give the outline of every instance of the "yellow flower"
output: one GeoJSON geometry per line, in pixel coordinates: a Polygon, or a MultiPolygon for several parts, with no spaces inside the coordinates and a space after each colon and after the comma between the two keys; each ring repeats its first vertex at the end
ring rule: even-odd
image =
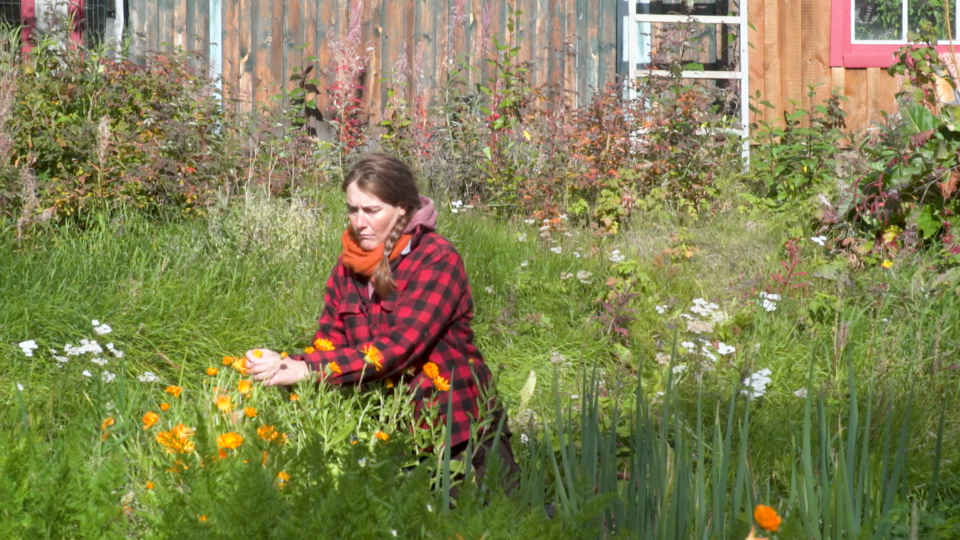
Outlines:
{"type": "Polygon", "coordinates": [[[232,367],[243,375],[246,375],[248,371],[247,372],[246,359],[244,358],[238,358],[233,362],[232,367]]]}
{"type": "Polygon", "coordinates": [[[888,260],[884,260],[881,264],[882,267],[886,269],[888,269],[892,267],[894,263],[892,261],[888,260]]]}
{"type": "Polygon", "coordinates": [[[171,385],[166,388],[163,392],[173,395],[174,398],[179,398],[183,390],[181,386],[171,385]]]}
{"type": "Polygon", "coordinates": [[[237,387],[239,392],[245,396],[250,394],[252,390],[252,385],[250,380],[240,380],[237,387]]]}
{"type": "Polygon", "coordinates": [[[337,374],[341,374],[342,370],[340,366],[335,361],[331,361],[326,365],[329,367],[330,371],[337,374]]]}
{"type": "Polygon", "coordinates": [[[438,376],[432,380],[437,390],[442,391],[448,391],[450,388],[449,381],[448,381],[442,377],[438,376]]]}
{"type": "Polygon", "coordinates": [[[281,352],[280,355],[281,358],[284,359],[289,357],[289,354],[285,352],[281,352]]]}
{"type": "Polygon", "coordinates": [[[162,431],[156,435],[157,442],[166,448],[167,453],[190,454],[194,449],[194,444],[190,439],[195,430],[187,427],[181,423],[174,426],[170,431],[162,431]]]}
{"type": "Polygon", "coordinates": [[[754,513],[754,519],[759,526],[766,530],[773,532],[777,531],[782,521],[781,517],[777,513],[773,508],[763,505],[756,505],[754,513]]]}
{"type": "Polygon", "coordinates": [[[152,427],[159,419],[159,415],[151,411],[146,412],[142,419],[143,425],[143,429],[146,430],[152,427]]]}
{"type": "Polygon", "coordinates": [[[382,352],[371,344],[372,345],[367,345],[361,348],[361,352],[365,355],[365,361],[374,365],[377,370],[381,370],[383,367],[382,363],[384,358],[382,352]]]}
{"type": "Polygon", "coordinates": [[[216,376],[219,372],[218,368],[213,367],[210,367],[206,368],[206,374],[210,376],[216,376]]]}
{"type": "Polygon", "coordinates": [[[389,379],[387,379],[385,383],[385,386],[388,388],[392,388],[395,386],[393,381],[389,379]]]}
{"type": "Polygon", "coordinates": [[[247,407],[244,409],[244,413],[248,418],[253,418],[257,416],[257,410],[253,407],[247,407]]]}
{"type": "Polygon", "coordinates": [[[436,364],[432,362],[428,362],[423,366],[423,371],[427,376],[428,378],[433,379],[439,376],[439,370],[436,364]]]}
{"type": "Polygon", "coordinates": [[[113,417],[108,417],[102,421],[101,426],[102,436],[102,440],[106,440],[109,437],[108,428],[114,425],[115,421],[113,417]]]}
{"type": "Polygon", "coordinates": [[[253,352],[253,356],[256,358],[260,358],[263,356],[263,352],[261,350],[257,349],[256,348],[253,352]]]}
{"type": "Polygon", "coordinates": [[[390,436],[386,433],[382,431],[378,431],[374,434],[376,438],[382,441],[386,441],[388,440],[390,436]]]}
{"type": "Polygon", "coordinates": [[[200,515],[198,518],[198,520],[202,523],[206,522],[207,521],[207,517],[204,515],[200,515]]]}
{"type": "Polygon", "coordinates": [[[233,432],[227,432],[217,437],[217,444],[219,448],[223,448],[236,449],[243,443],[244,439],[240,434],[233,432]]]}
{"type": "Polygon", "coordinates": [[[148,481],[147,483],[146,481],[145,487],[147,490],[151,490],[154,489],[155,486],[153,482],[152,481],[148,481]]]}
{"type": "Polygon", "coordinates": [[[290,477],[289,473],[288,473],[284,471],[280,471],[277,476],[277,479],[281,488],[285,487],[285,483],[289,481],[290,477]]]}
{"type": "Polygon", "coordinates": [[[295,393],[291,393],[289,398],[291,402],[292,401],[299,401],[299,395],[295,393]]]}
{"type": "Polygon", "coordinates": [[[278,433],[273,426],[267,425],[263,425],[258,428],[257,431],[258,436],[262,439],[269,442],[274,441],[279,437],[279,433],[278,433]]]}
{"type": "Polygon", "coordinates": [[[234,362],[234,358],[230,356],[224,356],[222,360],[222,364],[225,365],[230,365],[234,362]]]}
{"type": "Polygon", "coordinates": [[[322,338],[318,338],[314,341],[314,345],[318,351],[334,351],[335,347],[331,341],[327,339],[322,338]]]}
{"type": "Polygon", "coordinates": [[[227,395],[218,395],[215,399],[215,403],[218,409],[222,412],[226,413],[232,411],[232,400],[231,396],[227,395]]]}
{"type": "Polygon", "coordinates": [[[307,354],[311,354],[315,352],[317,350],[313,347],[307,346],[309,347],[304,348],[304,353],[307,354]]]}
{"type": "Polygon", "coordinates": [[[161,411],[165,412],[169,410],[170,406],[169,404],[164,402],[165,403],[161,403],[160,406],[161,411]]]}

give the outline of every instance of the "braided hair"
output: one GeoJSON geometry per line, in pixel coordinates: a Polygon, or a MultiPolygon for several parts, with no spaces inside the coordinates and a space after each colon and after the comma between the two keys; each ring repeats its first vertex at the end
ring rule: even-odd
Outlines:
{"type": "Polygon", "coordinates": [[[385,298],[397,287],[390,264],[389,256],[413,215],[421,206],[419,194],[413,172],[406,163],[390,155],[379,153],[363,155],[353,165],[345,177],[341,187],[344,191],[354,182],[359,189],[375,196],[385,203],[405,210],[404,214],[399,216],[393,229],[384,242],[383,257],[374,271],[372,279],[376,293],[381,298],[385,298]]]}

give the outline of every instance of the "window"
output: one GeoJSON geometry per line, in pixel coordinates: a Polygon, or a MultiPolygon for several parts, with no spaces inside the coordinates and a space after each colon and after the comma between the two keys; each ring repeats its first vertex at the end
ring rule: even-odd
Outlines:
{"type": "MultiPolygon", "coordinates": [[[[944,4],[944,0],[832,0],[831,15],[831,66],[851,68],[886,67],[892,64],[894,52],[908,43],[908,33],[917,31],[922,22],[927,21],[939,29],[940,42],[938,48],[942,53],[949,50],[944,4]]],[[[949,5],[951,18],[950,29],[955,43],[958,39],[957,0],[952,0],[949,5]]]]}

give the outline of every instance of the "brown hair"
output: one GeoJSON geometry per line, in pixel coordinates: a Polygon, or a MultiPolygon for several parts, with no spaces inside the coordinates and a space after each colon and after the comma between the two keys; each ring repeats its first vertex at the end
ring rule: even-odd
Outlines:
{"type": "Polygon", "coordinates": [[[375,290],[380,298],[385,298],[397,287],[390,266],[389,256],[413,215],[421,206],[419,193],[413,172],[406,163],[390,155],[379,153],[372,153],[360,157],[353,165],[344,179],[341,187],[345,192],[350,184],[356,183],[358,188],[375,196],[385,203],[404,209],[406,214],[400,216],[390,234],[384,241],[383,257],[374,271],[372,278],[375,290]]]}

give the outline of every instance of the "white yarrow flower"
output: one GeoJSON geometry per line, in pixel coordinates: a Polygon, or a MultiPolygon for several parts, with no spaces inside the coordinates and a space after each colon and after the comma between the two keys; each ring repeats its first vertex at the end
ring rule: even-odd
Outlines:
{"type": "Polygon", "coordinates": [[[622,255],[619,249],[614,249],[611,253],[609,260],[614,263],[618,263],[622,262],[626,259],[624,255],[622,255]]]}
{"type": "Polygon", "coordinates": [[[92,373],[90,371],[86,370],[85,370],[80,373],[84,376],[88,377],[92,377],[92,373]]]}
{"type": "Polygon", "coordinates": [[[104,371],[103,373],[102,371],[101,377],[102,381],[106,383],[110,383],[115,379],[117,375],[114,373],[108,371],[104,371]]]}
{"type": "Polygon", "coordinates": [[[719,342],[718,347],[717,346],[718,351],[717,352],[721,355],[725,355],[734,353],[736,351],[735,347],[728,345],[724,344],[723,342],[719,342]]]}
{"type": "Polygon", "coordinates": [[[527,237],[526,233],[518,233],[517,236],[517,241],[520,242],[525,242],[527,241],[527,237]]]}
{"type": "Polygon", "coordinates": [[[582,283],[586,284],[590,283],[590,279],[593,275],[592,272],[581,270],[576,275],[577,279],[582,283]]]}
{"type": "Polygon", "coordinates": [[[771,381],[771,370],[766,368],[760,370],[744,379],[743,383],[747,388],[741,392],[751,398],[755,398],[763,396],[766,392],[766,387],[771,381]]]}
{"type": "Polygon", "coordinates": [[[807,398],[808,392],[808,391],[806,387],[796,390],[793,394],[797,397],[803,399],[807,398]]]}
{"type": "Polygon", "coordinates": [[[23,392],[25,388],[24,387],[21,383],[18,382],[16,385],[18,390],[21,392],[23,392]]]}
{"type": "Polygon", "coordinates": [[[810,238],[810,240],[820,246],[824,246],[827,239],[827,237],[822,235],[810,238]]]}
{"type": "Polygon", "coordinates": [[[108,362],[108,360],[104,358],[99,357],[95,357],[91,359],[91,363],[92,362],[100,366],[105,366],[108,362]]]}
{"type": "Polygon", "coordinates": [[[574,252],[573,254],[575,258],[581,258],[581,254],[578,252],[574,252]]]}
{"type": "Polygon", "coordinates": [[[536,220],[534,219],[525,219],[524,222],[526,224],[532,224],[536,222],[536,220]]]}
{"type": "Polygon", "coordinates": [[[100,321],[96,319],[95,319],[91,321],[92,326],[98,326],[100,325],[100,321]]]}
{"type": "Polygon", "coordinates": [[[681,374],[687,370],[689,366],[685,365],[681,364],[682,365],[677,365],[672,368],[672,373],[675,374],[681,374]]]}
{"type": "Polygon", "coordinates": [[[492,286],[488,286],[484,288],[484,289],[487,294],[494,294],[495,292],[495,288],[492,286]]]}
{"type": "Polygon", "coordinates": [[[558,254],[562,253],[562,247],[560,246],[557,246],[550,248],[550,251],[556,254],[558,254]]]}
{"type": "Polygon", "coordinates": [[[696,346],[694,343],[687,341],[680,343],[681,347],[688,349],[691,352],[695,350],[696,346]]]}
{"type": "Polygon", "coordinates": [[[29,341],[20,342],[18,345],[22,350],[25,356],[32,357],[33,355],[33,351],[38,348],[37,343],[33,340],[27,340],[29,341]]]}
{"type": "Polygon", "coordinates": [[[107,324],[104,324],[97,326],[93,330],[99,335],[104,335],[112,332],[112,328],[107,324]]]}
{"type": "Polygon", "coordinates": [[[521,267],[525,267],[528,266],[529,262],[529,261],[524,260],[526,261],[522,261],[520,264],[521,267]]]}
{"type": "Polygon", "coordinates": [[[567,280],[573,277],[573,274],[568,272],[562,272],[559,277],[560,277],[560,280],[567,280]]]}
{"type": "Polygon", "coordinates": [[[148,383],[158,382],[160,379],[156,374],[151,371],[146,371],[137,378],[142,382],[148,383]]]}
{"type": "Polygon", "coordinates": [[[659,306],[655,306],[655,308],[658,314],[664,314],[669,309],[669,305],[657,305],[659,306]]]}
{"type": "Polygon", "coordinates": [[[54,356],[54,359],[58,362],[62,364],[69,362],[69,357],[65,356],[54,356]]]}
{"type": "Polygon", "coordinates": [[[526,433],[522,433],[520,436],[520,441],[522,444],[526,444],[529,442],[529,438],[527,434],[526,433]]]}

